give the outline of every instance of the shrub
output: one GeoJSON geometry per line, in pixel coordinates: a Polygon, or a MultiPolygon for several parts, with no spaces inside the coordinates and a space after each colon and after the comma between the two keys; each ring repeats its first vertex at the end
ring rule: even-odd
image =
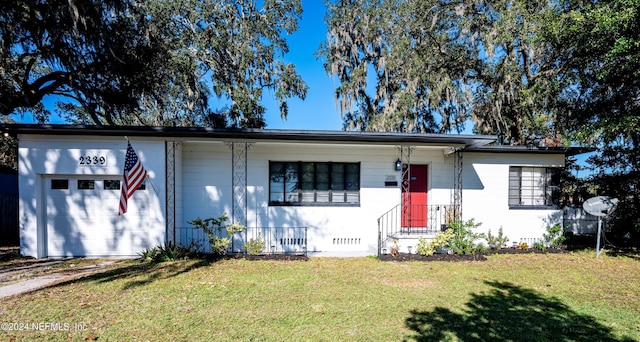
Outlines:
{"type": "Polygon", "coordinates": [[[246,227],[236,224],[225,224],[228,219],[226,212],[217,218],[209,218],[205,219],[197,218],[187,223],[193,225],[195,229],[202,229],[208,237],[212,253],[220,255],[226,254],[230,247],[232,242],[232,238],[234,234],[244,231],[246,227]]]}
{"type": "Polygon", "coordinates": [[[250,239],[245,243],[244,248],[247,253],[251,255],[258,255],[262,253],[264,249],[265,243],[260,233],[259,233],[257,237],[255,239],[253,238],[250,239]]]}
{"type": "Polygon", "coordinates": [[[546,247],[544,243],[540,241],[535,241],[537,242],[534,242],[532,247],[535,249],[540,249],[538,250],[545,251],[546,249],[546,247]]]}
{"type": "Polygon", "coordinates": [[[546,226],[547,233],[543,234],[543,237],[547,246],[551,248],[562,248],[562,242],[564,242],[566,238],[563,234],[563,230],[561,224],[556,224],[552,226],[546,226]]]}
{"type": "Polygon", "coordinates": [[[498,231],[498,235],[496,236],[492,235],[490,228],[485,238],[490,248],[500,249],[501,248],[509,241],[508,237],[503,235],[503,230],[502,226],[501,226],[498,231]]]}
{"type": "Polygon", "coordinates": [[[143,261],[158,262],[164,262],[185,259],[189,258],[190,254],[192,253],[190,249],[178,246],[174,243],[170,242],[160,246],[156,246],[152,248],[147,247],[146,249],[138,253],[143,261]]]}
{"type": "Polygon", "coordinates": [[[474,218],[467,221],[458,221],[452,222],[446,230],[438,233],[432,241],[428,243],[424,238],[419,237],[419,242],[417,246],[417,253],[426,256],[433,255],[438,249],[449,248],[454,254],[471,254],[482,251],[486,249],[483,245],[476,243],[477,239],[484,237],[484,234],[476,233],[471,229],[479,227],[482,223],[475,223],[474,218]]]}
{"type": "Polygon", "coordinates": [[[147,247],[142,251],[137,253],[143,261],[151,261],[155,260],[158,251],[157,247],[149,248],[151,247],[147,247]]]}
{"type": "Polygon", "coordinates": [[[478,239],[484,237],[484,234],[476,233],[473,230],[481,225],[481,223],[475,223],[474,219],[471,219],[465,222],[463,221],[456,221],[449,225],[451,230],[452,228],[454,236],[452,240],[450,240],[449,246],[454,254],[472,254],[482,250],[481,246],[475,242],[478,239]]]}
{"type": "Polygon", "coordinates": [[[434,238],[431,242],[427,242],[427,240],[422,237],[419,237],[419,241],[417,247],[417,253],[424,256],[428,256],[432,255],[440,248],[444,248],[449,246],[450,242],[454,237],[453,229],[450,228],[446,230],[439,232],[434,238]]]}

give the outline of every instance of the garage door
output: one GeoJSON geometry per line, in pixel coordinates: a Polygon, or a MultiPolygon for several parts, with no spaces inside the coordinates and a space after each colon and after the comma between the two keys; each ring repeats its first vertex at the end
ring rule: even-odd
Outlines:
{"type": "Polygon", "coordinates": [[[46,233],[45,240],[47,257],[93,256],[134,256],[146,247],[152,247],[158,243],[158,234],[151,234],[150,229],[151,222],[147,219],[154,193],[146,188],[146,183],[129,199],[127,213],[118,217],[118,208],[120,196],[121,176],[103,176],[99,178],[83,176],[55,176],[45,178],[46,220],[46,233]]]}

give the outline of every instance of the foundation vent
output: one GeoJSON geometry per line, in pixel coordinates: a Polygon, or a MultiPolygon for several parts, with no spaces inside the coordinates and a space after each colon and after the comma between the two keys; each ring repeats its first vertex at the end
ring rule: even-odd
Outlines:
{"type": "Polygon", "coordinates": [[[336,245],[356,245],[361,244],[361,238],[333,238],[333,244],[336,245]]]}

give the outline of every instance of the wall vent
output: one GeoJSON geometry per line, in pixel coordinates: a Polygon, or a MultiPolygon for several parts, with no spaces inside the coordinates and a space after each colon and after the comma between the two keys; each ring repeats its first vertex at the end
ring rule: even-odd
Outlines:
{"type": "Polygon", "coordinates": [[[302,245],[306,244],[306,239],[304,238],[281,238],[280,240],[280,244],[283,245],[302,245]]]}
{"type": "Polygon", "coordinates": [[[336,245],[354,245],[361,244],[361,238],[333,238],[333,244],[336,245]]]}

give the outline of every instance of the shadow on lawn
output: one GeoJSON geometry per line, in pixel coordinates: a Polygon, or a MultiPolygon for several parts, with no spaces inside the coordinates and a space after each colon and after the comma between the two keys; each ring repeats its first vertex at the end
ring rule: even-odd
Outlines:
{"type": "Polygon", "coordinates": [[[241,254],[230,254],[221,256],[203,255],[199,258],[176,262],[140,262],[135,264],[125,263],[120,263],[105,270],[93,272],[92,274],[56,283],[53,287],[62,286],[73,283],[90,282],[102,283],[124,279],[128,280],[123,287],[123,289],[128,289],[146,285],[158,280],[171,278],[201,267],[205,267],[222,260],[230,259],[261,260],[298,261],[308,261],[307,255],[295,254],[255,255],[241,254]]]}
{"type": "Polygon", "coordinates": [[[96,272],[78,279],[72,279],[58,283],[53,286],[63,286],[71,283],[88,282],[104,283],[128,278],[130,280],[124,284],[123,289],[128,289],[146,285],[158,280],[174,277],[198,268],[207,266],[215,261],[203,259],[189,263],[177,262],[158,263],[146,262],[141,262],[138,264],[129,264],[113,267],[103,271],[96,272]]]}
{"type": "Polygon", "coordinates": [[[457,339],[464,341],[501,341],[505,340],[542,341],[634,341],[630,338],[618,339],[612,335],[611,329],[600,324],[592,317],[575,312],[557,299],[545,297],[535,291],[517,286],[507,282],[485,281],[492,289],[487,293],[475,293],[467,304],[462,315],[440,306],[429,312],[412,310],[404,324],[415,333],[406,337],[405,340],[430,341],[457,339]]]}
{"type": "MultiPolygon", "coordinates": [[[[606,250],[606,254],[607,256],[618,257],[625,257],[640,261],[640,249],[636,248],[614,248],[616,247],[609,249],[606,250]]],[[[594,253],[595,255],[595,251],[594,249],[594,253]]]]}

